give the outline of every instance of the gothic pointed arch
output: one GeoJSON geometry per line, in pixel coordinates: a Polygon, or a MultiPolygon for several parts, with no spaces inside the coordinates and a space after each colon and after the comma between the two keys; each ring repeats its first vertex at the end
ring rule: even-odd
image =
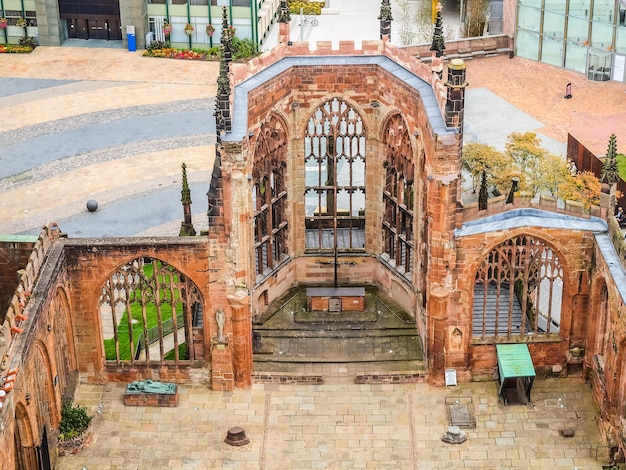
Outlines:
{"type": "Polygon", "coordinates": [[[40,341],[36,341],[35,346],[36,351],[35,358],[35,365],[34,369],[36,393],[37,420],[41,428],[58,428],[60,423],[60,408],[55,391],[55,382],[50,355],[45,345],[40,341]]]}
{"type": "Polygon", "coordinates": [[[24,469],[37,468],[38,461],[35,449],[35,440],[33,431],[27,409],[22,403],[17,403],[15,410],[15,430],[14,435],[15,457],[15,469],[20,470],[24,469]]]}
{"type": "Polygon", "coordinates": [[[72,330],[69,304],[65,290],[61,287],[58,287],[50,307],[51,311],[52,323],[49,327],[54,331],[55,337],[55,348],[54,352],[56,368],[58,380],[58,385],[62,398],[70,398],[74,393],[76,382],[76,362],[72,330]]]}
{"type": "Polygon", "coordinates": [[[286,173],[288,145],[288,135],[287,128],[284,122],[279,116],[272,114],[261,126],[255,148],[252,173],[253,183],[252,199],[254,214],[255,271],[257,276],[265,276],[287,257],[287,239],[288,233],[286,173]]]}
{"type": "Polygon", "coordinates": [[[106,360],[121,363],[140,364],[161,363],[188,364],[195,360],[193,344],[192,327],[203,327],[203,301],[199,289],[185,274],[166,262],[155,258],[139,257],[119,266],[111,273],[101,287],[99,301],[104,352],[106,360]]]}
{"type": "Polygon", "coordinates": [[[607,284],[605,279],[601,277],[598,280],[598,284],[593,291],[592,304],[593,306],[590,311],[590,318],[589,327],[592,331],[588,345],[596,367],[600,371],[604,370],[605,355],[607,354],[609,330],[611,330],[610,319],[609,296],[607,284]]]}
{"type": "Polygon", "coordinates": [[[365,247],[365,173],[366,151],[366,129],[362,118],[355,108],[345,100],[335,97],[326,101],[316,108],[307,120],[304,141],[305,199],[305,221],[306,235],[305,248],[310,252],[339,251],[363,251],[365,247]]]}
{"type": "Polygon", "coordinates": [[[415,246],[414,225],[415,191],[415,165],[410,138],[406,123],[400,114],[394,114],[386,122],[383,129],[384,157],[383,163],[385,178],[383,193],[384,210],[382,226],[383,230],[383,252],[398,271],[404,274],[412,273],[415,246]]]}
{"type": "Polygon", "coordinates": [[[493,248],[482,261],[476,273],[473,294],[473,315],[472,328],[473,338],[478,340],[519,338],[560,333],[561,316],[564,288],[564,274],[559,256],[545,240],[528,234],[521,234],[504,241],[493,248]]]}

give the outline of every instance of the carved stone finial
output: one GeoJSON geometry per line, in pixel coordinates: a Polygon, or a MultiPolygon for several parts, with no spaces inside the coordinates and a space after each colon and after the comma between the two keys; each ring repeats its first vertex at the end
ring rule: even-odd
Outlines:
{"type": "Polygon", "coordinates": [[[228,66],[232,60],[232,54],[233,50],[232,43],[233,31],[231,28],[226,7],[223,7],[222,18],[222,29],[221,44],[224,50],[223,55],[225,61],[228,66]]]}
{"type": "Polygon", "coordinates": [[[386,35],[391,40],[391,23],[393,19],[392,12],[389,0],[382,0],[379,17],[378,18],[380,21],[380,40],[386,35]]]}
{"type": "Polygon", "coordinates": [[[191,195],[188,183],[186,169],[186,164],[182,162],[182,180],[181,201],[183,206],[184,218],[183,222],[181,222],[181,227],[179,232],[179,236],[195,236],[196,232],[192,222],[191,207],[191,195]]]}
{"type": "Polygon", "coordinates": [[[435,52],[436,57],[442,57],[446,48],[444,41],[443,29],[442,18],[442,8],[441,3],[437,3],[437,12],[435,20],[435,27],[434,27],[432,44],[430,50],[435,52]]]}

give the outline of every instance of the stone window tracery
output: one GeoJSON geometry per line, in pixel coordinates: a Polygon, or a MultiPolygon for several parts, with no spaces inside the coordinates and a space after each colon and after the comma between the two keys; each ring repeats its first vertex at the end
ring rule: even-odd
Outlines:
{"type": "Polygon", "coordinates": [[[415,195],[414,180],[414,167],[413,154],[407,127],[400,114],[390,117],[385,129],[384,138],[386,157],[383,165],[385,170],[385,185],[383,193],[384,211],[383,220],[384,251],[399,270],[405,273],[411,273],[413,264],[414,242],[413,228],[415,195]]]}
{"type": "Polygon", "coordinates": [[[365,246],[364,230],[365,226],[365,179],[366,131],[360,116],[350,105],[335,98],[325,103],[314,111],[307,123],[304,142],[305,188],[305,205],[306,249],[316,251],[331,251],[363,250],[365,246]]]}
{"type": "Polygon", "coordinates": [[[281,121],[276,116],[272,116],[268,121],[262,124],[254,158],[253,177],[254,185],[252,194],[254,213],[254,230],[256,275],[262,275],[266,274],[287,256],[287,233],[288,225],[286,212],[287,194],[285,183],[286,158],[287,150],[287,133],[281,121]]]}
{"type": "Polygon", "coordinates": [[[194,360],[194,350],[191,346],[193,326],[201,326],[198,311],[203,304],[200,294],[196,286],[183,274],[165,262],[151,258],[138,258],[116,269],[105,282],[102,288],[100,298],[100,312],[105,356],[107,361],[142,363],[173,361],[177,363],[181,361],[194,360]]]}
{"type": "Polygon", "coordinates": [[[563,270],[556,254],[547,243],[542,240],[529,235],[520,235],[504,242],[494,248],[484,260],[477,272],[475,280],[473,306],[473,337],[481,339],[499,337],[527,336],[558,333],[560,328],[563,291],[563,270]]]}

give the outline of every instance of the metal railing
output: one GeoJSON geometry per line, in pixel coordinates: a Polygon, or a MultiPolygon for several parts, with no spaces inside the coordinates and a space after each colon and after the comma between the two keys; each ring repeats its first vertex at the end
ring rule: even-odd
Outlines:
{"type": "MultiPolygon", "coordinates": [[[[158,325],[147,330],[147,344],[148,346],[158,341],[160,336],[159,326],[158,325]]],[[[174,320],[171,318],[162,322],[163,339],[174,331],[174,320]]],[[[146,346],[146,341],[145,336],[142,332],[138,338],[135,355],[135,360],[137,360],[142,351],[146,346]]],[[[176,316],[176,324],[177,328],[181,328],[183,324],[183,313],[181,313],[176,316]]]]}

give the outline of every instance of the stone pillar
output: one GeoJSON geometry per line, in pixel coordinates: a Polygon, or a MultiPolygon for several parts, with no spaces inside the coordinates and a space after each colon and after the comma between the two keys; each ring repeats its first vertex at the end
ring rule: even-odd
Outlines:
{"type": "Polygon", "coordinates": [[[431,290],[428,308],[429,312],[429,319],[428,332],[429,330],[428,343],[429,382],[435,385],[442,385],[445,380],[446,357],[445,357],[447,309],[449,293],[448,289],[437,286],[431,290]]]}
{"type": "Polygon", "coordinates": [[[249,296],[239,298],[229,297],[228,300],[231,306],[233,331],[233,362],[235,386],[239,388],[249,388],[252,383],[252,325],[249,304],[249,296]]]}
{"type": "Polygon", "coordinates": [[[68,37],[66,24],[65,20],[60,19],[59,9],[57,0],[37,0],[35,3],[35,9],[37,17],[37,25],[39,44],[47,46],[60,46],[68,37]]]}
{"type": "Polygon", "coordinates": [[[463,131],[464,107],[464,103],[465,87],[469,86],[466,80],[466,65],[462,59],[452,59],[448,66],[448,70],[447,81],[445,85],[447,88],[447,96],[445,114],[446,124],[450,127],[458,127],[460,140],[462,143],[463,131]]]}
{"type": "Polygon", "coordinates": [[[135,26],[136,42],[137,49],[145,49],[145,36],[148,31],[147,1],[141,0],[120,0],[119,4],[120,10],[120,20],[124,45],[127,46],[126,26],[131,25],[135,26]]]}
{"type": "Polygon", "coordinates": [[[222,342],[214,340],[212,346],[212,368],[211,372],[212,388],[215,391],[232,391],[234,388],[234,378],[232,362],[232,349],[228,342],[222,342]]]}

